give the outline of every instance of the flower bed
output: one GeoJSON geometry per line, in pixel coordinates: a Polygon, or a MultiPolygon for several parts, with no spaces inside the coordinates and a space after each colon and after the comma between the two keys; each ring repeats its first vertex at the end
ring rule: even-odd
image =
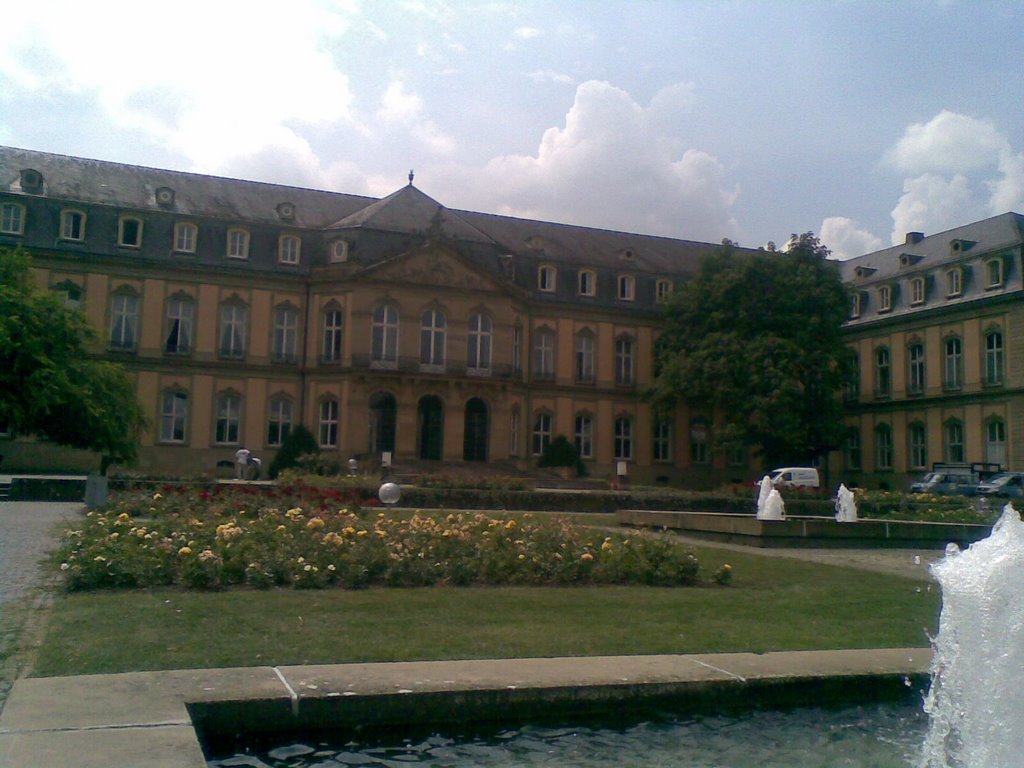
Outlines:
{"type": "Polygon", "coordinates": [[[55,557],[69,590],[170,585],[211,590],[238,584],[256,587],[289,586],[298,588],[495,584],[573,584],[590,583],[685,585],[698,582],[699,563],[692,551],[663,538],[604,536],[561,518],[495,518],[483,513],[398,515],[340,505],[334,490],[290,487],[266,494],[242,490],[198,493],[171,489],[151,494],[120,492],[106,511],[89,513],[80,527],[65,531],[55,557]]]}

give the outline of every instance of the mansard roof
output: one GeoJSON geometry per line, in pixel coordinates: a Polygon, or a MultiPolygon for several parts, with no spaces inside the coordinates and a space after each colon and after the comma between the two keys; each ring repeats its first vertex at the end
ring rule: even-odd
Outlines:
{"type": "Polygon", "coordinates": [[[101,161],[0,146],[0,192],[141,211],[152,210],[179,215],[307,229],[328,234],[370,230],[395,235],[434,235],[500,254],[511,254],[533,262],[549,261],[558,265],[673,275],[695,273],[702,256],[713,253],[717,245],[698,242],[446,208],[411,184],[382,199],[364,196],[101,161]],[[27,169],[37,170],[44,178],[41,190],[22,189],[22,172],[27,169]],[[158,190],[172,190],[170,198],[158,199],[158,190]]]}

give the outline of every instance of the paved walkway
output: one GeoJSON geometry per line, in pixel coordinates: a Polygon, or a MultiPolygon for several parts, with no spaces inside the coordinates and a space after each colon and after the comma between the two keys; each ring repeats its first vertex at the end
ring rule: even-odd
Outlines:
{"type": "Polygon", "coordinates": [[[59,525],[64,521],[73,521],[84,507],[81,503],[52,502],[0,502],[0,711],[2,709],[17,669],[13,655],[16,640],[33,620],[50,595],[43,590],[38,590],[42,576],[40,561],[55,547],[59,525]]]}

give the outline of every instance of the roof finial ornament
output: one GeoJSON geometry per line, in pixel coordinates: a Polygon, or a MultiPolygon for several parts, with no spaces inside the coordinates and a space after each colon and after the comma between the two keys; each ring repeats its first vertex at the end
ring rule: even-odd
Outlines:
{"type": "Polygon", "coordinates": [[[408,175],[409,186],[413,186],[414,176],[414,171],[412,170],[411,169],[408,175]]]}

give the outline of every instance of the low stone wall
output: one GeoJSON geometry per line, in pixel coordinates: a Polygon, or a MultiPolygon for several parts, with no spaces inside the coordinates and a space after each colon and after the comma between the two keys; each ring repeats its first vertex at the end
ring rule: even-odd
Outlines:
{"type": "Polygon", "coordinates": [[[952,541],[963,547],[988,536],[992,526],[984,525],[875,520],[862,519],[854,523],[839,523],[828,517],[789,517],[784,520],[762,520],[753,515],[627,509],[617,512],[619,525],[674,530],[691,536],[758,547],[885,548],[942,549],[952,541]]]}

